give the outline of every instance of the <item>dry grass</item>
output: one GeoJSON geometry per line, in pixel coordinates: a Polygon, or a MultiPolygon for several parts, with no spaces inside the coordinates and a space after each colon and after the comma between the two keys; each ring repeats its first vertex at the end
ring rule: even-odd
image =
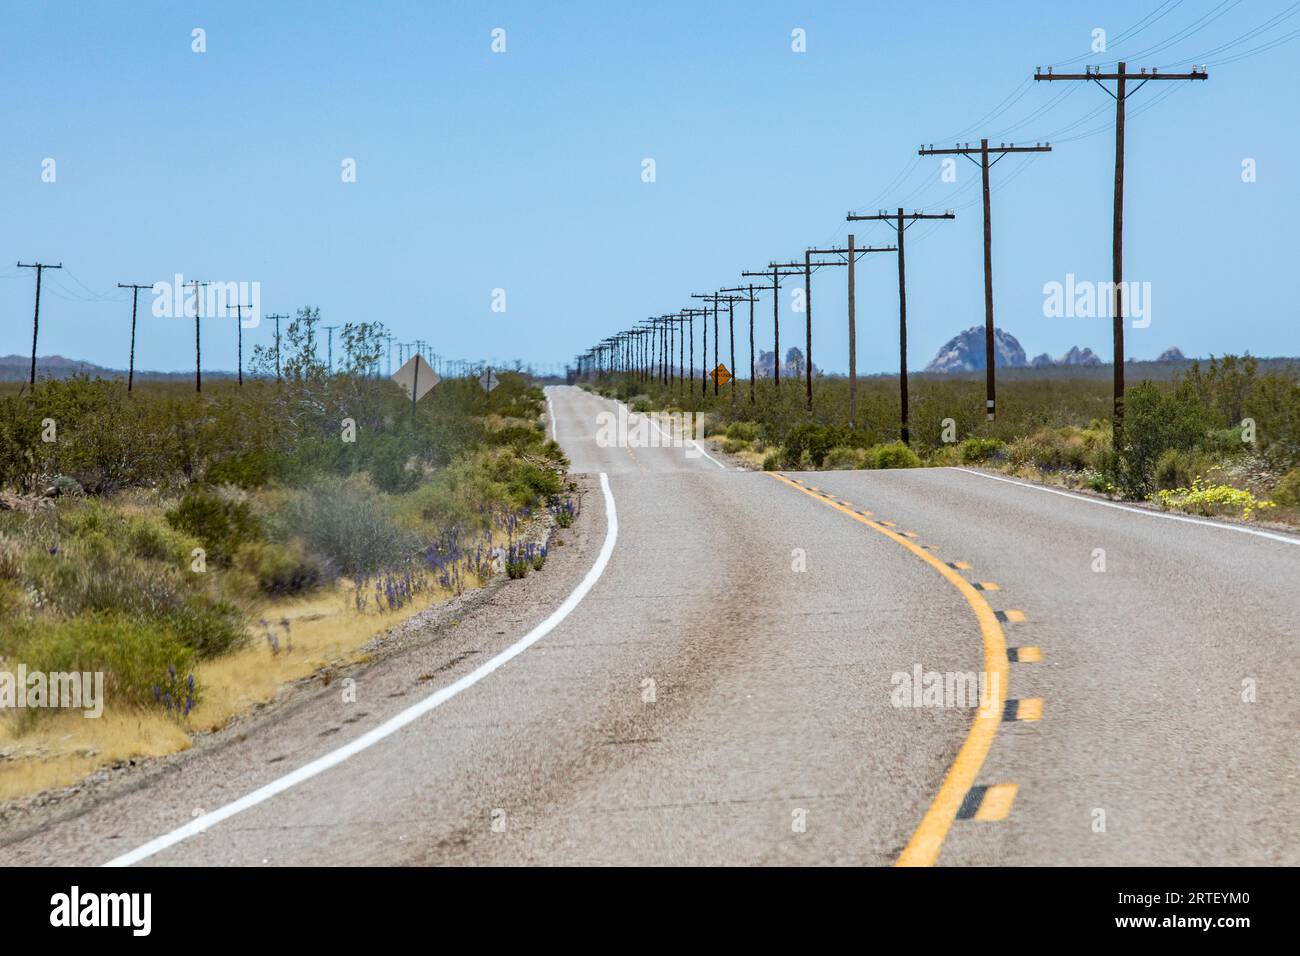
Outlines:
{"type": "Polygon", "coordinates": [[[407,606],[393,612],[356,611],[349,583],[342,582],[327,593],[270,604],[262,612],[280,641],[279,653],[274,653],[258,627],[250,647],[198,664],[195,674],[204,688],[204,697],[185,724],[154,710],[107,710],[99,719],[86,719],[78,711],[49,714],[20,734],[12,720],[0,720],[0,801],[73,785],[99,769],[128,760],[161,756],[190,748],[191,733],[218,730],[236,716],[273,699],[282,687],[329,666],[355,663],[363,659],[358,650],[386,630],[451,597],[451,593],[435,588],[417,595],[407,606]],[[290,620],[289,640],[278,622],[283,618],[290,620]]]}

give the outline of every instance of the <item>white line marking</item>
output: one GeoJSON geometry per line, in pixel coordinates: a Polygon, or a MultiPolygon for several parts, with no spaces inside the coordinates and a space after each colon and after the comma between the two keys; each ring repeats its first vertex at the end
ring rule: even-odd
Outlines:
{"type": "Polygon", "coordinates": [[[313,761],[225,806],[196,818],[189,823],[103,864],[107,867],[130,866],[330,769],[391,735],[480,681],[543,638],[574,610],[600,578],[612,555],[618,534],[618,523],[615,503],[606,473],[601,473],[600,478],[606,511],[607,525],[605,540],[593,566],[576,588],[556,610],[524,637],[473,671],[401,712],[355,740],[313,761]]]}
{"type": "MultiPolygon", "coordinates": [[[[623,405],[626,409],[629,417],[642,417],[661,435],[669,442],[669,447],[673,447],[672,443],[678,437],[667,434],[652,417],[632,411],[626,404],[615,399],[611,400],[617,405],[623,405]]],[[[696,447],[702,455],[721,469],[726,471],[726,465],[720,462],[712,456],[694,439],[684,439],[696,447]]]]}
{"type": "MultiPolygon", "coordinates": [[[[685,439],[693,445],[707,458],[721,469],[726,470],[726,466],[714,458],[694,439],[685,439]]],[[[647,417],[646,420],[650,423],[652,427],[667,439],[670,443],[675,439],[663,431],[654,419],[647,417]]],[[[641,413],[633,413],[629,411],[629,415],[638,415],[641,413]]]]}
{"type": "Polygon", "coordinates": [[[558,439],[556,431],[556,420],[550,394],[548,389],[546,397],[548,412],[550,418],[552,439],[558,443],[558,439]]]}
{"type": "Polygon", "coordinates": [[[1109,501],[1105,501],[1058,489],[1040,486],[1005,477],[959,467],[954,469],[974,476],[1013,484],[1025,488],[1063,496],[1081,502],[1113,508],[1142,515],[1201,525],[1258,536],[1293,545],[1300,545],[1300,538],[1287,536],[1256,529],[1204,519],[1133,507],[1109,501]]]}

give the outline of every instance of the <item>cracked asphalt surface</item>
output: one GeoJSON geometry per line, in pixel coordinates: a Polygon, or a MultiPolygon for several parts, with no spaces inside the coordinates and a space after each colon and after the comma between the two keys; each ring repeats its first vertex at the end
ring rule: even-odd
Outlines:
{"type": "MultiPolygon", "coordinates": [[[[595,438],[613,403],[573,388],[551,388],[556,432],[585,488],[582,515],[540,573],[506,585],[459,620],[357,675],[355,704],[331,686],[273,721],[27,835],[11,832],[2,854],[7,865],[100,864],[225,805],[359,736],[510,647],[560,605],[590,569],[608,529],[597,475],[606,473],[617,509],[618,539],[604,572],[576,608],[543,639],[477,683],[349,759],[147,858],[146,864],[217,865],[360,864],[892,864],[911,839],[972,725],[969,707],[894,707],[893,674],[979,672],[985,667],[980,627],[963,595],[900,544],[764,474],[723,467],[689,447],[602,447],[595,438]]],[[[1300,861],[1300,775],[1296,760],[1300,707],[1300,545],[1100,506],[955,469],[793,475],[915,535],[943,562],[960,562],[994,610],[1025,613],[1002,624],[1008,646],[1041,648],[1041,662],[1011,663],[1008,697],[1043,701],[1041,720],[1002,722],[976,782],[1018,785],[1004,820],[957,819],[946,833],[940,864],[1295,864],[1300,861]]]]}

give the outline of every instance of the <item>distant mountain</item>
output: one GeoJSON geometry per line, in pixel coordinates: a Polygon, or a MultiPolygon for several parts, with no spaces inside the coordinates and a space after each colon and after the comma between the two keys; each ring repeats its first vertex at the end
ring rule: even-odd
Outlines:
{"type": "MultiPolygon", "coordinates": [[[[934,358],[925,368],[925,372],[942,373],[979,370],[986,368],[985,331],[984,326],[974,326],[958,334],[942,346],[934,358]]],[[[994,328],[994,367],[1018,368],[1027,366],[1025,352],[1016,338],[1003,330],[994,328]]]]}
{"type": "Polygon", "coordinates": [[[1103,364],[1101,359],[1089,348],[1081,348],[1074,346],[1053,364],[1060,366],[1094,366],[1103,364]]]}
{"type": "Polygon", "coordinates": [[[1180,361],[1184,361],[1186,358],[1179,348],[1175,346],[1165,350],[1156,360],[1161,362],[1180,361]]]}
{"type": "MultiPolygon", "coordinates": [[[[93,378],[126,378],[127,370],[103,367],[91,362],[76,360],[57,355],[37,357],[37,379],[61,379],[81,375],[93,378]]],[[[0,356],[0,381],[26,381],[30,376],[31,355],[0,356]]],[[[141,369],[137,367],[135,373],[136,380],[167,380],[192,378],[194,374],[192,370],[173,372],[164,372],[141,369]]],[[[203,376],[210,379],[225,379],[236,377],[234,372],[204,369],[203,376]]],[[[245,378],[250,374],[245,369],[245,378]]]]}
{"type": "MultiPolygon", "coordinates": [[[[38,378],[65,378],[80,374],[106,376],[114,374],[113,371],[94,364],[54,355],[37,357],[38,378]]],[[[31,355],[9,355],[0,357],[0,380],[9,381],[26,379],[30,375],[31,355]]]]}

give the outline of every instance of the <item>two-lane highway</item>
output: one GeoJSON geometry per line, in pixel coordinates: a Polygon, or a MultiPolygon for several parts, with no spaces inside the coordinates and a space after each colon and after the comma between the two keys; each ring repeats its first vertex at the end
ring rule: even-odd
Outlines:
{"type": "Polygon", "coordinates": [[[327,691],[272,725],[5,847],[6,862],[197,864],[386,863],[848,864],[937,863],[1296,863],[1300,787],[1293,773],[1297,723],[1300,545],[1123,510],[955,469],[770,475],[725,468],[695,447],[631,447],[604,440],[619,406],[575,388],[549,388],[550,427],[589,486],[582,518],[541,574],[508,588],[420,651],[384,662],[357,678],[358,705],[327,691]],[[900,694],[898,677],[921,671],[956,679],[1002,673],[994,716],[900,694]]]}

